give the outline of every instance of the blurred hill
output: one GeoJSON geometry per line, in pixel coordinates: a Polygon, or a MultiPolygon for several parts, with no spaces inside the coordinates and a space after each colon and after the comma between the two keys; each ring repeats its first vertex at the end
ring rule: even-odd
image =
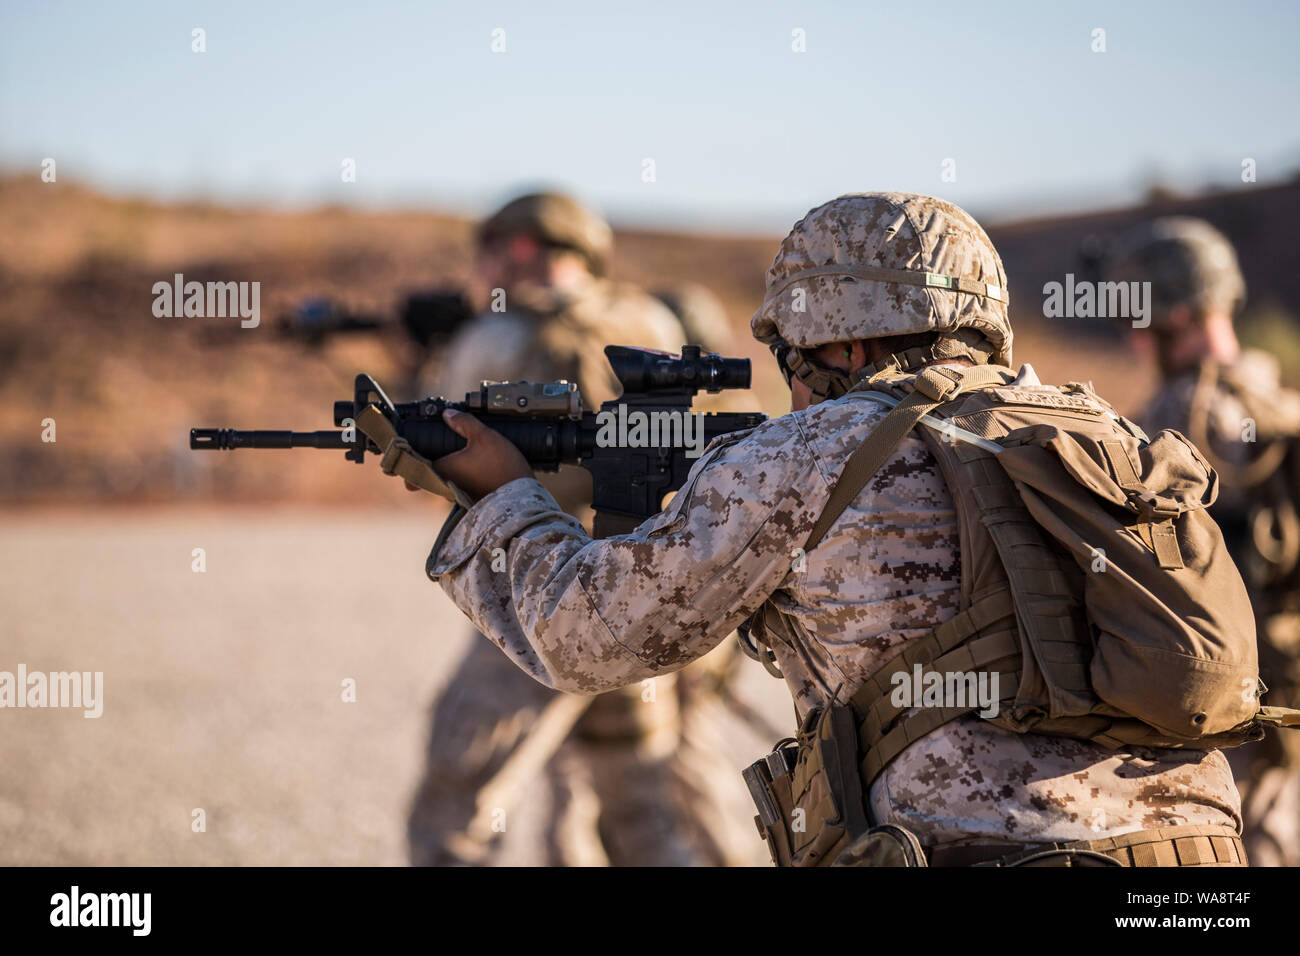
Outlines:
{"type": "MultiPolygon", "coordinates": [[[[0,504],[179,500],[302,501],[325,504],[397,502],[405,494],[370,468],[357,468],[328,452],[192,453],[187,449],[190,426],[329,428],[333,400],[350,396],[352,377],[362,369],[390,382],[398,375],[400,343],[375,337],[339,339],[314,350],[275,336],[274,316],[307,296],[333,297],[353,309],[392,313],[405,292],[469,280],[473,223],[428,212],[368,212],[337,208],[298,212],[113,198],[68,183],[46,184],[28,176],[0,181],[0,504]],[[155,318],[152,285],[179,272],[188,280],[260,281],[262,325],[240,330],[237,318],[155,318]],[[41,442],[42,420],[55,419],[57,442],[41,442]]],[[[1206,216],[1239,244],[1261,339],[1289,359],[1296,338],[1288,307],[1300,300],[1300,269],[1289,229],[1300,212],[1300,184],[1181,200],[1163,197],[1139,209],[1002,225],[989,230],[1004,255],[1010,277],[1018,361],[1031,361],[1045,380],[1089,379],[1120,408],[1133,410],[1155,380],[1126,350],[1120,329],[1082,320],[1043,320],[1041,285],[1081,270],[1079,253],[1147,214],[1175,212],[1206,216]]],[[[769,358],[748,336],[747,319],[762,298],[763,276],[780,239],[619,230],[612,276],[652,287],[679,280],[701,281],[722,299],[736,334],[735,354],[755,358],[755,393],[749,401],[772,415],[785,411],[786,393],[769,358]]]]}

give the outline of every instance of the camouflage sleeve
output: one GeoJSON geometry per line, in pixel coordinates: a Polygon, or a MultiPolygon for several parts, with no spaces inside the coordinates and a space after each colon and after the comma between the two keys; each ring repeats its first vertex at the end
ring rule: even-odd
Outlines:
{"type": "Polygon", "coordinates": [[[791,549],[802,542],[828,493],[826,478],[796,415],[788,415],[714,447],[702,457],[668,508],[627,535],[593,541],[534,479],[517,479],[478,502],[449,538],[435,569],[447,594],[511,659],[543,684],[572,693],[596,694],[682,667],[713,649],[750,613],[763,603],[791,573],[791,549]]]}

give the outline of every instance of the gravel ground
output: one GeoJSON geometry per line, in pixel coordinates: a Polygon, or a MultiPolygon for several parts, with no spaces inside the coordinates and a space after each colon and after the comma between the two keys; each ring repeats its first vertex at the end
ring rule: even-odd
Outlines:
{"type": "MultiPolygon", "coordinates": [[[[413,519],[412,512],[158,509],[126,512],[8,512],[0,542],[0,671],[103,671],[103,716],[91,720],[75,709],[0,709],[0,865],[403,865],[405,816],[422,754],[429,703],[459,656],[467,636],[463,618],[421,571],[439,516],[413,519]],[[205,572],[192,571],[195,548],[204,548],[205,572]],[[194,810],[203,809],[207,830],[193,831],[194,810]],[[355,681],[355,703],[342,700],[346,680],[355,681]]],[[[754,665],[741,683],[741,695],[781,726],[791,721],[787,694],[754,665]]],[[[545,805],[529,798],[512,825],[505,862],[533,863],[545,805]]],[[[724,730],[737,769],[761,753],[763,739],[734,722],[724,730]]],[[[756,861],[766,856],[756,836],[756,861]]]]}

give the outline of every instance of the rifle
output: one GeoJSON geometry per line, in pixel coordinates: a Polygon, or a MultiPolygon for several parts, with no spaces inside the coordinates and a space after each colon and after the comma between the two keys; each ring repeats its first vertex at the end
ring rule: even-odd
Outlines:
{"type": "MultiPolygon", "coordinates": [[[[442,413],[447,407],[472,414],[515,444],[535,471],[554,471],[566,463],[588,469],[593,479],[594,534],[600,538],[631,530],[660,511],[664,496],[681,488],[690,469],[686,446],[671,443],[632,448],[601,440],[602,429],[618,418],[621,405],[625,421],[632,412],[689,414],[696,392],[750,387],[750,360],[724,358],[695,346],[684,346],[680,356],[611,344],[603,350],[622,387],[622,395],[602,405],[599,414],[584,410],[575,383],[485,382],[460,403],[436,396],[410,403],[393,403],[369,374],[356,376],[353,399],[334,403],[334,424],[347,430],[306,432],[191,429],[191,449],[278,448],[306,447],[343,449],[348,460],[363,463],[365,455],[386,453],[356,425],[365,416],[381,415],[390,430],[420,456],[431,461],[464,447],[466,442],[443,422],[442,413]]],[[[514,801],[522,784],[544,766],[586,711],[592,699],[560,694],[550,701],[526,737],[477,795],[475,812],[465,831],[474,841],[487,842],[493,810],[514,801]]],[[[725,434],[758,425],[767,418],[761,413],[701,413],[703,443],[725,434]]],[[[459,501],[448,516],[425,565],[430,577],[442,545],[466,511],[459,501]]],[[[757,719],[733,694],[722,698],[741,709],[742,719],[757,719]]]]}
{"type": "MultiPolygon", "coordinates": [[[[290,308],[280,313],[271,327],[276,337],[298,342],[312,349],[319,349],[327,342],[343,336],[394,333],[410,342],[421,356],[444,344],[474,316],[474,310],[463,292],[450,286],[409,293],[402,299],[395,318],[377,313],[352,311],[338,301],[325,297],[302,298],[290,308]]],[[[201,326],[201,334],[206,340],[214,342],[249,341],[240,329],[227,326],[201,326]]]]}
{"type": "Polygon", "coordinates": [[[473,310],[463,293],[454,289],[436,289],[408,294],[403,301],[396,321],[372,313],[353,313],[333,300],[326,298],[305,298],[279,317],[276,328],[281,337],[300,340],[311,347],[319,347],[324,341],[339,335],[376,332],[397,328],[423,352],[449,338],[473,316],[473,310]]]}
{"type": "MultiPolygon", "coordinates": [[[[750,361],[705,353],[700,346],[684,346],[680,356],[611,344],[603,349],[623,393],[602,405],[599,413],[585,411],[575,383],[485,382],[461,402],[435,396],[408,403],[393,403],[369,374],[357,375],[352,400],[334,403],[334,424],[345,430],[305,432],[194,428],[189,435],[191,450],[312,447],[344,450],[346,459],[361,463],[367,453],[385,456],[386,470],[390,470],[388,452],[364,431],[376,432],[364,422],[380,420],[417,455],[430,462],[463,448],[467,442],[447,426],[441,416],[447,408],[468,412],[515,444],[535,471],[557,471],[562,464],[584,467],[593,477],[594,533],[598,538],[626,532],[660,511],[664,497],[683,486],[692,461],[683,442],[688,426],[684,416],[695,415],[690,425],[703,429],[699,447],[721,435],[756,426],[767,418],[762,413],[691,413],[695,393],[749,387],[751,376],[750,361]],[[609,438],[616,425],[630,420],[679,427],[668,442],[633,447],[609,438]]],[[[441,544],[465,511],[457,504],[433,549],[430,566],[441,544]]]]}

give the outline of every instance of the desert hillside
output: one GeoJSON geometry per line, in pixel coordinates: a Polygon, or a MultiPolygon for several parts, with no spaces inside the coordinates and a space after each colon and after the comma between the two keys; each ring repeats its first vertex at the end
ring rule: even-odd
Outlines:
{"type": "MultiPolygon", "coordinates": [[[[0,501],[9,503],[138,502],[203,499],[329,503],[392,501],[400,492],[329,452],[198,454],[188,451],[188,429],[195,425],[312,429],[329,427],[332,401],[347,396],[356,370],[370,371],[383,381],[398,380],[402,344],[397,336],[354,336],[311,347],[276,336],[273,317],[308,296],[327,296],[357,310],[391,315],[405,291],[465,283],[470,269],[472,223],[427,212],[364,212],[333,208],[302,212],[150,202],[102,195],[74,185],[11,177],[0,183],[0,501]],[[189,280],[260,281],[262,325],[241,331],[236,319],[155,318],[152,287],[177,273],[189,280]],[[41,441],[45,419],[55,420],[56,442],[41,441]]],[[[990,226],[1008,265],[1019,361],[1032,361],[1045,379],[1089,379],[1121,408],[1133,408],[1153,384],[1151,374],[1128,353],[1119,330],[1083,320],[1049,322],[1041,317],[1042,283],[1080,269],[1080,250],[1151,211],[1204,214],[1238,241],[1264,341],[1290,361],[1296,339],[1284,305],[1300,300],[1300,272],[1294,245],[1278,241],[1300,210],[1300,186],[1292,184],[1088,216],[990,226]]],[[[770,414],[782,412],[783,386],[766,356],[747,336],[747,319],[762,297],[763,275],[780,237],[756,238],[619,230],[612,274],[650,287],[688,279],[707,284],[725,303],[736,338],[735,353],[755,358],[755,403],[770,414]]]]}

